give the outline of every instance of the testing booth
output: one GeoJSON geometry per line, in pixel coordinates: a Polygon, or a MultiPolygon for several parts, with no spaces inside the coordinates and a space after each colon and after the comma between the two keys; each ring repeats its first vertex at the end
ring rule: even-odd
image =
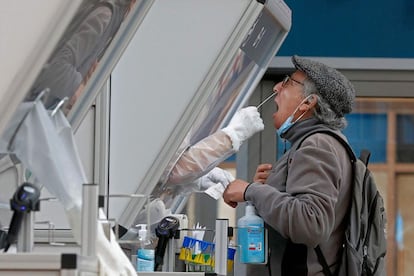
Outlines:
{"type": "MultiPolygon", "coordinates": [[[[4,21],[8,21],[7,42],[0,45],[2,56],[0,92],[0,183],[2,190],[0,197],[0,226],[5,239],[0,256],[0,275],[90,275],[131,275],[137,273],[129,253],[125,250],[137,234],[135,225],[146,222],[152,232],[163,215],[181,214],[180,221],[185,223],[184,207],[189,194],[167,183],[166,179],[177,161],[186,149],[226,125],[237,110],[246,105],[267,68],[290,30],[291,11],[282,0],[257,1],[253,0],[202,1],[180,0],[40,0],[9,3],[4,21]]],[[[157,273],[179,275],[175,266],[166,254],[164,264],[157,273]]],[[[217,257],[213,273],[226,275],[217,257]]],[[[190,275],[204,275],[204,272],[187,272],[190,275]]]]}

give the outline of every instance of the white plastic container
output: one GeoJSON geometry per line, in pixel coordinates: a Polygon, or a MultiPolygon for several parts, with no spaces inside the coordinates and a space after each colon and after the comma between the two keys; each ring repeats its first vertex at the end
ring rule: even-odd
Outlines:
{"type": "Polygon", "coordinates": [[[266,262],[265,257],[265,234],[264,223],[263,219],[256,214],[255,208],[252,204],[248,203],[246,206],[245,216],[244,216],[239,219],[237,224],[238,228],[237,236],[239,251],[240,263],[262,264],[266,262]]]}
{"type": "Polygon", "coordinates": [[[140,228],[138,232],[139,233],[138,240],[138,244],[139,248],[137,250],[136,268],[138,272],[139,271],[154,272],[154,266],[155,250],[153,242],[148,234],[147,225],[145,224],[140,224],[136,226],[140,228]]]}

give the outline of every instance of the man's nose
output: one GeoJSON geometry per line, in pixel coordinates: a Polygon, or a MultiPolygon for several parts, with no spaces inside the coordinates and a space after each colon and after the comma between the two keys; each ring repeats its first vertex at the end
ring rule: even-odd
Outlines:
{"type": "Polygon", "coordinates": [[[273,92],[279,93],[282,89],[282,81],[281,81],[277,83],[276,83],[273,88],[273,92]]]}

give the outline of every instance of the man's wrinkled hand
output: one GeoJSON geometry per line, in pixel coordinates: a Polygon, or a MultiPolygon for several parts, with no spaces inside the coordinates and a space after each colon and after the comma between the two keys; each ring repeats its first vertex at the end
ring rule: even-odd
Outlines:
{"type": "Polygon", "coordinates": [[[259,165],[256,170],[255,175],[253,179],[254,182],[263,183],[263,185],[266,181],[270,173],[272,168],[272,164],[265,163],[259,165]]]}
{"type": "Polygon", "coordinates": [[[223,196],[224,202],[230,206],[234,208],[238,206],[238,202],[244,202],[244,194],[246,189],[249,184],[248,182],[238,179],[236,179],[229,184],[224,191],[223,196]]]}

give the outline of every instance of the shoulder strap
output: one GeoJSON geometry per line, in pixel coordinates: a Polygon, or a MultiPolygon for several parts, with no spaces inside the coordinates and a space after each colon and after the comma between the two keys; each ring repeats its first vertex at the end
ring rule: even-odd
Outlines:
{"type": "MultiPolygon", "coordinates": [[[[325,128],[319,128],[321,129],[316,129],[308,133],[301,138],[301,140],[294,145],[295,150],[297,150],[301,145],[305,139],[314,134],[318,133],[322,133],[330,135],[337,139],[344,147],[347,151],[349,156],[350,156],[352,162],[356,162],[356,156],[350,146],[342,137],[332,130],[325,128]]],[[[367,150],[368,154],[367,159],[366,165],[367,164],[369,157],[369,152],[367,150]]],[[[364,162],[365,164],[365,160],[363,160],[364,162]]],[[[361,155],[362,157],[362,152],[361,155]]]]}
{"type": "Polygon", "coordinates": [[[361,149],[360,157],[361,161],[367,166],[368,166],[369,159],[371,154],[369,150],[363,149],[362,151],[361,149]]]}
{"type": "Polygon", "coordinates": [[[331,272],[324,256],[321,250],[319,245],[314,249],[317,255],[318,259],[323,268],[323,273],[327,276],[333,276],[331,272]]]}

